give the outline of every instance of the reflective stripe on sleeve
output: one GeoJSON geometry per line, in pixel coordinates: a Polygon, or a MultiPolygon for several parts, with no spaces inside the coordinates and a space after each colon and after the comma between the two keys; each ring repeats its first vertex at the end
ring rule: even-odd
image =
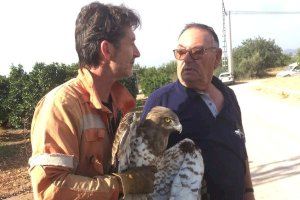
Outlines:
{"type": "Polygon", "coordinates": [[[73,170],[74,170],[77,168],[78,162],[74,157],[73,155],[57,154],[48,154],[44,153],[30,158],[29,161],[30,169],[37,165],[44,166],[60,166],[69,168],[73,170]]]}

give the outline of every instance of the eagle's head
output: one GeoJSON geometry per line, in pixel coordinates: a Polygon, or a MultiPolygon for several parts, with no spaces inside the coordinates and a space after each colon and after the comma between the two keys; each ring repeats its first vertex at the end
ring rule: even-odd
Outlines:
{"type": "Polygon", "coordinates": [[[177,115],[170,109],[165,107],[159,106],[155,106],[157,107],[153,107],[147,115],[144,121],[140,124],[141,132],[144,136],[144,137],[148,142],[149,147],[153,152],[153,154],[158,156],[162,154],[167,147],[169,135],[174,132],[180,133],[182,130],[182,126],[177,115]]]}

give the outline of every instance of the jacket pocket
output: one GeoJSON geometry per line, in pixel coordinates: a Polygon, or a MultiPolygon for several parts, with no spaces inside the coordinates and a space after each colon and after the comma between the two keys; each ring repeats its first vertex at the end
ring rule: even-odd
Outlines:
{"type": "Polygon", "coordinates": [[[85,175],[90,176],[102,175],[104,174],[103,165],[103,161],[105,146],[105,129],[99,128],[90,128],[92,129],[88,129],[83,132],[83,139],[81,142],[81,164],[81,170],[85,175]]]}
{"type": "Polygon", "coordinates": [[[90,129],[85,130],[83,134],[84,136],[84,140],[87,142],[100,142],[102,141],[104,137],[105,131],[104,129],[92,128],[90,129]]]}

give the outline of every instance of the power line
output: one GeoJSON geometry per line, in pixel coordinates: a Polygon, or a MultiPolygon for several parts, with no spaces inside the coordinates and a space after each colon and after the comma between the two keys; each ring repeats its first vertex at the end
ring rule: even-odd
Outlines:
{"type": "Polygon", "coordinates": [[[222,5],[223,25],[223,51],[226,52],[226,53],[222,59],[222,64],[226,67],[227,62],[228,64],[228,71],[232,72],[233,68],[232,52],[232,48],[231,41],[232,43],[231,34],[231,14],[235,14],[252,15],[296,15],[300,14],[300,11],[230,11],[226,12],[224,1],[222,0],[222,5]],[[227,47],[225,21],[225,16],[228,16],[229,22],[228,21],[229,31],[229,51],[227,51],[227,47]],[[229,56],[228,54],[229,52],[229,56]]]}
{"type": "Polygon", "coordinates": [[[283,11],[230,11],[231,14],[270,14],[272,15],[277,14],[275,15],[280,14],[300,14],[300,11],[291,11],[287,12],[283,11]]]}

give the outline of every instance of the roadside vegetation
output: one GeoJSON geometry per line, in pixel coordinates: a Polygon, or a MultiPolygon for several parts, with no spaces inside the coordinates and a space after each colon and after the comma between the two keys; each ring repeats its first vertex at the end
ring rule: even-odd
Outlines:
{"type": "MultiPolygon", "coordinates": [[[[10,66],[10,73],[8,77],[4,76],[0,76],[0,126],[4,128],[22,128],[29,129],[31,120],[35,106],[39,100],[48,92],[55,87],[76,76],[78,67],[77,64],[66,65],[61,63],[54,63],[47,65],[43,63],[36,63],[30,73],[25,72],[22,65],[14,66],[10,66]]],[[[300,48],[296,55],[292,55],[284,54],[281,48],[276,44],[274,40],[269,40],[260,37],[252,39],[248,39],[242,42],[242,44],[233,50],[234,76],[236,80],[247,79],[253,79],[273,76],[268,72],[272,68],[276,67],[280,69],[292,62],[300,61],[300,48]]],[[[122,82],[136,98],[139,92],[147,96],[155,90],[166,84],[176,80],[176,61],[171,61],[158,67],[154,66],[151,67],[147,66],[134,65],[134,76],[127,79],[122,80],[122,82]]],[[[229,70],[223,67],[219,67],[215,72],[216,77],[222,72],[229,70]]]]}
{"type": "Polygon", "coordinates": [[[283,99],[293,103],[296,103],[300,105],[300,76],[296,76],[292,77],[274,77],[262,79],[257,80],[254,85],[253,83],[251,88],[265,95],[269,95],[273,96],[277,98],[283,99]]]}

